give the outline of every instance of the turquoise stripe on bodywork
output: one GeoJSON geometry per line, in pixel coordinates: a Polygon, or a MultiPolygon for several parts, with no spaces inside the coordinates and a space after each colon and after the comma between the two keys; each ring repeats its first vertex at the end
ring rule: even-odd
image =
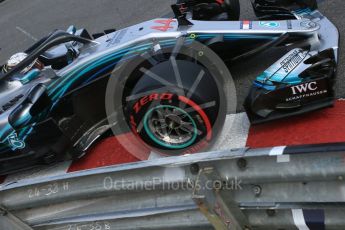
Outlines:
{"type": "MultiPolygon", "coordinates": [[[[80,79],[80,77],[98,67],[102,65],[115,60],[124,56],[121,54],[115,55],[114,53],[114,55],[102,59],[92,63],[93,64],[89,64],[89,63],[84,66],[83,66],[75,71],[74,72],[78,72],[78,74],[74,76],[73,75],[74,73],[71,75],[69,75],[74,77],[73,78],[69,80],[71,81],[65,82],[65,84],[57,93],[53,95],[52,100],[56,100],[66,92],[73,83],[79,79],[80,79]]],[[[148,47],[140,50],[140,51],[144,51],[148,49],[148,47]]],[[[131,52],[135,52],[137,51],[133,51],[131,52]]]]}
{"type": "Polygon", "coordinates": [[[265,84],[269,84],[273,85],[271,82],[283,83],[291,85],[296,84],[298,84],[302,82],[302,80],[298,75],[294,74],[283,75],[278,73],[272,74],[265,72],[264,73],[264,74],[258,76],[257,79],[257,80],[261,82],[265,82],[265,84]]]}
{"type": "Polygon", "coordinates": [[[274,73],[274,74],[267,71],[266,71],[257,77],[255,82],[254,83],[257,87],[261,87],[271,91],[276,89],[276,87],[275,85],[280,83],[288,85],[293,85],[298,84],[302,82],[302,80],[298,75],[294,74],[289,74],[285,75],[277,73],[274,73]]]}
{"type": "MultiPolygon", "coordinates": [[[[92,63],[96,61],[94,60],[100,58],[98,57],[94,59],[89,61],[81,66],[77,67],[71,72],[64,76],[62,76],[63,80],[60,82],[55,82],[48,86],[48,90],[52,90],[53,91],[57,89],[67,81],[68,81],[71,76],[79,71],[86,66],[87,66],[92,63]],[[55,87],[55,84],[59,84],[57,85],[55,87]]],[[[105,58],[112,57],[110,56],[121,54],[125,54],[132,49],[136,48],[134,47],[135,48],[131,47],[133,48],[127,48],[123,50],[116,51],[115,53],[108,54],[103,57],[101,57],[101,60],[105,58]]],[[[150,44],[145,44],[141,46],[143,46],[146,46],[150,44]]],[[[140,46],[138,48],[142,47],[140,46]]],[[[99,59],[98,61],[100,61],[99,59]]]]}
{"type": "Polygon", "coordinates": [[[30,114],[25,114],[25,115],[21,117],[17,120],[14,123],[14,127],[23,126],[25,126],[32,118],[30,114]]]}
{"type": "MultiPolygon", "coordinates": [[[[63,77],[65,79],[59,82],[57,86],[51,85],[47,88],[50,90],[49,94],[54,102],[65,93],[74,82],[80,79],[80,77],[96,68],[109,62],[113,62],[117,59],[121,59],[123,56],[147,51],[152,47],[153,43],[146,43],[146,44],[130,48],[127,48],[111,54],[109,54],[96,61],[95,60],[91,60],[83,65],[74,70],[67,75],[63,77]]],[[[176,40],[168,40],[164,41],[160,41],[162,46],[169,46],[176,43],[176,40]]]]}

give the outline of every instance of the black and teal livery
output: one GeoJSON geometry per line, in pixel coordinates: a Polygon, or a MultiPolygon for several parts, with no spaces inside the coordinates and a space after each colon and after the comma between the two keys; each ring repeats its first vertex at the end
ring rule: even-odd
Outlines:
{"type": "MultiPolygon", "coordinates": [[[[148,56],[154,57],[158,63],[163,61],[161,53],[170,52],[180,46],[187,47],[196,42],[204,44],[229,64],[235,61],[241,61],[275,46],[286,47],[288,54],[257,78],[245,105],[250,118],[254,123],[296,114],[330,105],[333,97],[332,84],[335,75],[338,47],[338,31],[331,22],[306,1],[292,1],[296,7],[288,7],[279,1],[253,1],[253,5],[259,18],[273,20],[266,23],[262,21],[252,21],[247,29],[241,21],[215,21],[210,19],[196,20],[191,13],[194,6],[190,4],[186,8],[183,2],[173,6],[177,19],[155,19],[117,31],[111,30],[107,31],[101,36],[92,36],[85,30],[55,31],[27,50],[28,57],[9,72],[0,76],[0,138],[1,142],[0,157],[0,174],[6,173],[33,166],[82,156],[95,141],[112,134],[107,112],[105,108],[105,95],[109,79],[117,75],[112,74],[120,63],[148,56]],[[23,76],[20,71],[37,59],[46,67],[40,70],[34,69],[23,76]],[[282,11],[270,12],[270,4],[282,11]],[[188,11],[181,12],[182,7],[188,11]],[[308,109],[304,110],[307,105],[311,105],[308,109]]],[[[167,102],[153,110],[149,108],[133,115],[133,107],[136,101],[128,105],[124,99],[120,109],[126,110],[124,120],[130,124],[139,117],[146,121],[143,129],[146,133],[138,132],[146,144],[165,149],[187,151],[200,141],[200,131],[206,130],[205,136],[212,138],[210,131],[213,127],[214,116],[219,114],[205,110],[195,115],[167,102]],[[177,131],[177,126],[183,131],[184,137],[175,132],[176,140],[165,138],[149,119],[155,119],[152,113],[157,112],[162,108],[167,111],[171,109],[172,114],[165,114],[173,129],[177,131]],[[192,124],[192,128],[182,127],[181,124],[192,124]],[[181,113],[185,121],[179,117],[181,113]]],[[[123,85],[126,90],[126,98],[137,92],[143,93],[143,89],[156,90],[154,81],[147,85],[138,77],[123,85]]],[[[196,107],[204,102],[205,98],[222,95],[222,91],[197,97],[190,105],[196,107]]],[[[136,127],[131,127],[132,131],[136,133],[136,127]]],[[[215,90],[210,82],[210,90],[215,90]]],[[[151,94],[151,99],[155,98],[156,94],[151,94]]],[[[181,60],[182,64],[190,59],[181,60]]]]}

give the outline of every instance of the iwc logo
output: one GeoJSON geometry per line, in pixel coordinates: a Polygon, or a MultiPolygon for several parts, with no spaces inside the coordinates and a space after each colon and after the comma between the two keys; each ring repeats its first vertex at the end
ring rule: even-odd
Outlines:
{"type": "Polygon", "coordinates": [[[310,82],[306,83],[294,86],[291,87],[292,93],[295,96],[290,97],[286,99],[287,102],[292,101],[299,100],[303,98],[307,98],[325,94],[329,93],[328,92],[328,90],[324,89],[325,90],[320,90],[319,91],[317,82],[310,82]]]}
{"type": "Polygon", "coordinates": [[[295,95],[299,93],[305,93],[309,91],[314,91],[318,89],[317,84],[317,82],[308,82],[310,83],[300,84],[302,85],[293,86],[291,87],[293,94],[294,95],[295,95]]]}

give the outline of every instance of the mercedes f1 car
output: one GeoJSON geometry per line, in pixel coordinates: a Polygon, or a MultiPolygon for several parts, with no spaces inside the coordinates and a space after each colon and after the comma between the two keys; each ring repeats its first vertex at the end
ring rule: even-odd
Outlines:
{"type": "Polygon", "coordinates": [[[1,94],[0,101],[0,173],[2,174],[41,164],[80,157],[98,140],[119,130],[113,127],[127,127],[142,143],[166,154],[178,154],[196,151],[212,143],[223,124],[233,94],[226,66],[236,61],[243,61],[252,56],[274,47],[286,47],[287,53],[257,78],[254,82],[244,106],[252,124],[303,113],[333,105],[333,87],[337,63],[339,34],[335,26],[317,10],[316,0],[252,0],[252,4],[259,21],[236,21],[239,17],[239,2],[235,0],[182,0],[172,6],[176,18],[151,20],[118,31],[110,30],[92,36],[84,29],[77,30],[73,25],[66,31],[56,30],[22,53],[15,55],[4,65],[0,81],[1,94]]]}

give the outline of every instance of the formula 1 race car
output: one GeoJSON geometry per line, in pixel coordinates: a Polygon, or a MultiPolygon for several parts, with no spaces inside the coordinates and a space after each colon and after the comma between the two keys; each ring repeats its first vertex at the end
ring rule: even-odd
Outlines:
{"type": "Polygon", "coordinates": [[[172,6],[176,18],[151,20],[118,31],[108,30],[100,34],[91,35],[84,29],[77,30],[73,25],[66,31],[57,30],[41,40],[25,51],[12,56],[4,66],[0,78],[1,95],[0,100],[0,175],[36,165],[81,157],[98,140],[106,136],[130,131],[144,144],[163,154],[172,155],[196,152],[212,144],[224,123],[225,117],[234,98],[234,87],[226,64],[243,60],[274,47],[285,47],[288,53],[275,63],[255,80],[244,106],[252,123],[256,123],[298,114],[333,105],[333,86],[337,63],[339,34],[335,26],[317,10],[316,0],[252,0],[252,4],[259,21],[231,21],[239,19],[239,2],[234,0],[205,0],[199,1],[183,0],[172,6]]]}

